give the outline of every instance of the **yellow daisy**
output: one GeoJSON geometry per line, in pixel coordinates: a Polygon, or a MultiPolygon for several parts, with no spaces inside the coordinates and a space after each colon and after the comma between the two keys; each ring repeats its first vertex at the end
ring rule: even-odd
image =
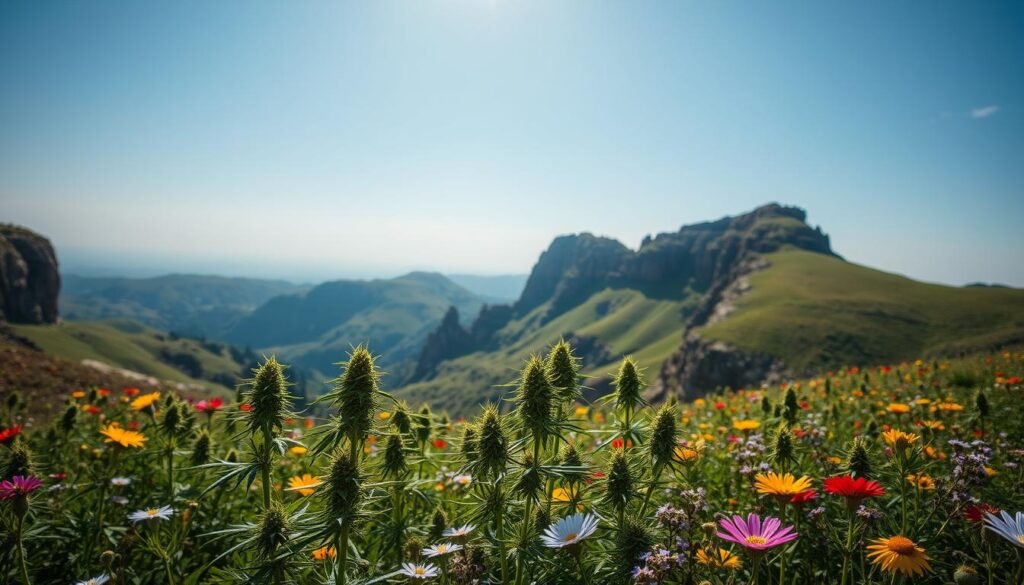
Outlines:
{"type": "Polygon", "coordinates": [[[142,410],[150,406],[160,399],[162,393],[158,392],[154,392],[142,395],[135,398],[130,405],[133,410],[142,410]]]}
{"type": "Polygon", "coordinates": [[[761,422],[754,420],[738,420],[733,422],[733,428],[740,431],[747,431],[754,430],[760,427],[761,422]]]}
{"type": "Polygon", "coordinates": [[[315,492],[315,488],[323,484],[319,479],[307,473],[300,476],[294,476],[288,479],[288,491],[296,491],[303,496],[310,496],[315,492]]]}
{"type": "Polygon", "coordinates": [[[99,432],[106,437],[105,443],[116,443],[126,448],[131,447],[138,448],[142,448],[147,438],[141,433],[121,428],[117,423],[110,423],[108,426],[101,428],[99,432]]]}
{"type": "Polygon", "coordinates": [[[904,575],[922,575],[931,570],[929,559],[924,550],[916,545],[913,541],[903,536],[892,536],[894,537],[876,539],[866,548],[870,551],[868,556],[874,564],[879,566],[885,571],[891,573],[900,573],[904,575]]]}
{"type": "Polygon", "coordinates": [[[798,479],[792,474],[787,473],[782,475],[771,472],[765,474],[758,474],[755,478],[756,482],[755,487],[758,493],[777,496],[791,496],[811,489],[811,479],[807,476],[803,476],[798,479]]]}
{"type": "Polygon", "coordinates": [[[919,440],[919,436],[912,433],[907,433],[896,429],[892,429],[883,433],[883,437],[886,443],[898,449],[904,449],[911,445],[915,444],[919,440]]]}
{"type": "Polygon", "coordinates": [[[741,568],[742,562],[740,558],[723,548],[718,548],[717,555],[713,550],[710,554],[703,548],[697,549],[697,559],[698,563],[710,566],[716,568],[722,568],[734,570],[741,568]]]}

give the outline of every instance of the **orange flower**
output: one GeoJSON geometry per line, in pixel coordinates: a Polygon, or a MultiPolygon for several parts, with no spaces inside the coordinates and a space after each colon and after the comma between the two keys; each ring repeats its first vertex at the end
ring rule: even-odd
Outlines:
{"type": "Polygon", "coordinates": [[[288,491],[296,491],[303,496],[310,496],[315,492],[315,488],[323,484],[320,480],[307,473],[300,476],[294,476],[288,479],[288,491]]]}
{"type": "Polygon", "coordinates": [[[133,410],[142,410],[150,406],[160,399],[162,393],[158,392],[154,392],[143,395],[140,395],[132,401],[130,405],[133,410]]]}

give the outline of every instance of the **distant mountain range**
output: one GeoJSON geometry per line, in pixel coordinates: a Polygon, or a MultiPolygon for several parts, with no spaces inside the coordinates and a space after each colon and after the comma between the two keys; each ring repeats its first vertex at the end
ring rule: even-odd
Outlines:
{"type": "Polygon", "coordinates": [[[274,354],[293,366],[291,374],[309,394],[321,391],[351,347],[365,342],[379,355],[387,386],[414,403],[429,402],[454,414],[503,395],[526,358],[562,337],[571,341],[583,362],[589,385],[601,390],[623,355],[633,355],[646,369],[651,400],[674,393],[686,399],[718,386],[751,386],[848,364],[873,364],[1024,343],[1024,290],[999,286],[952,287],[926,284],[847,262],[832,250],[827,234],[807,223],[805,211],[772,203],[745,214],[692,225],[645,239],[636,251],[611,238],[586,233],[556,237],[527,276],[453,276],[419,271],[391,279],[331,281],[308,287],[275,280],[182,275],[137,279],[63,276],[63,289],[54,251],[45,238],[23,228],[0,224],[0,315],[15,326],[6,329],[0,321],[0,345],[12,340],[76,361],[86,359],[180,383],[230,389],[256,356],[274,354]],[[58,292],[63,324],[57,322],[58,292]]]}

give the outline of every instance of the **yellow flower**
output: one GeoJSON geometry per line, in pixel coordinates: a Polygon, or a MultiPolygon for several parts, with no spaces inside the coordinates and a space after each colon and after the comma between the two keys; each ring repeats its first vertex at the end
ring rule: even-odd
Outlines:
{"type": "Polygon", "coordinates": [[[791,496],[811,489],[811,479],[807,476],[803,476],[798,479],[792,474],[787,473],[783,475],[776,474],[775,472],[770,472],[766,474],[759,474],[755,476],[755,487],[758,493],[777,496],[791,496]]]}
{"type": "Polygon", "coordinates": [[[160,392],[153,392],[147,394],[141,395],[134,399],[130,405],[133,410],[142,410],[150,406],[162,397],[160,392]]]}
{"type": "Polygon", "coordinates": [[[868,556],[874,564],[879,566],[885,571],[891,573],[900,573],[904,575],[922,575],[931,570],[929,559],[924,550],[916,545],[913,541],[903,536],[892,536],[894,537],[876,539],[866,548],[870,551],[868,556]]]}
{"type": "Polygon", "coordinates": [[[288,491],[296,491],[303,496],[310,496],[315,492],[315,488],[323,484],[320,480],[307,473],[300,476],[294,476],[288,479],[288,491]]]}
{"type": "Polygon", "coordinates": [[[71,396],[74,398],[78,399],[83,398],[86,396],[86,392],[79,390],[72,392],[71,396]]]}
{"type": "Polygon", "coordinates": [[[436,491],[440,492],[445,490],[445,486],[444,483],[437,482],[434,487],[436,491]]]}
{"type": "Polygon", "coordinates": [[[936,486],[934,480],[929,475],[921,474],[908,474],[906,478],[911,484],[922,490],[934,490],[936,486]]]}
{"type": "Polygon", "coordinates": [[[826,458],[828,462],[834,465],[839,465],[842,463],[842,459],[840,457],[834,456],[830,456],[826,458]]]}
{"type": "Polygon", "coordinates": [[[289,453],[295,456],[301,456],[305,455],[308,451],[306,447],[295,445],[289,448],[289,453]]]}
{"type": "Polygon", "coordinates": [[[589,412],[589,408],[585,406],[577,406],[574,411],[576,416],[586,416],[589,412]]]}
{"type": "Polygon", "coordinates": [[[120,427],[117,423],[110,423],[108,426],[101,428],[99,433],[107,437],[105,443],[116,443],[126,448],[129,447],[142,448],[147,438],[141,433],[124,429],[120,427]]]}
{"type": "Polygon", "coordinates": [[[382,411],[378,413],[378,418],[383,421],[387,420],[391,417],[391,413],[387,411],[382,411]]]}
{"type": "Polygon", "coordinates": [[[337,554],[336,548],[332,546],[330,547],[324,546],[313,551],[312,555],[314,559],[319,561],[326,560],[328,557],[332,559],[336,558],[337,554]]]}
{"type": "Polygon", "coordinates": [[[925,406],[931,403],[931,400],[927,398],[920,398],[916,400],[915,401],[916,404],[921,406],[925,406]]]}
{"type": "Polygon", "coordinates": [[[760,427],[760,422],[755,420],[738,420],[733,422],[733,428],[740,431],[747,431],[754,430],[760,427]]]}
{"type": "Polygon", "coordinates": [[[948,457],[941,451],[931,446],[926,446],[923,450],[924,454],[928,457],[932,459],[939,460],[944,460],[948,457]]]}
{"type": "Polygon", "coordinates": [[[921,420],[917,422],[917,425],[934,431],[938,431],[945,430],[944,423],[940,420],[921,420]]]}
{"type": "Polygon", "coordinates": [[[890,403],[886,409],[889,413],[898,414],[905,414],[910,412],[910,406],[904,403],[890,403]]]}
{"type": "Polygon", "coordinates": [[[576,495],[577,490],[573,488],[567,489],[560,487],[556,487],[552,493],[552,501],[566,503],[571,501],[576,495]]]}
{"type": "Polygon", "coordinates": [[[988,477],[992,477],[996,475],[998,475],[999,472],[995,469],[991,467],[985,466],[987,467],[984,467],[985,472],[988,477]]]}
{"type": "Polygon", "coordinates": [[[883,433],[883,437],[886,443],[898,449],[904,449],[915,443],[919,440],[919,436],[912,433],[907,433],[896,429],[892,429],[883,433]]]}
{"type": "Polygon", "coordinates": [[[713,552],[709,553],[703,548],[697,549],[697,557],[698,563],[711,566],[715,568],[722,568],[735,570],[741,568],[742,562],[740,558],[723,548],[719,548],[717,554],[713,552]]]}
{"type": "Polygon", "coordinates": [[[951,411],[955,412],[964,410],[963,406],[957,403],[951,402],[944,402],[937,405],[938,410],[943,411],[951,411]]]}

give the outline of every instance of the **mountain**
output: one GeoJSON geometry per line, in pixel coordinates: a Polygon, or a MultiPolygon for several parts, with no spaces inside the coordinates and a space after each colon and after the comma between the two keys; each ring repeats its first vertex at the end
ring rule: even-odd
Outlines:
{"type": "Polygon", "coordinates": [[[54,323],[58,316],[58,296],[61,284],[56,255],[48,239],[26,228],[8,224],[0,224],[0,322],[6,321],[13,323],[54,323]]]}
{"type": "Polygon", "coordinates": [[[514,304],[485,307],[469,328],[448,317],[428,339],[410,382],[397,393],[414,401],[425,401],[456,412],[504,394],[500,385],[513,380],[524,359],[562,337],[574,342],[592,386],[603,386],[623,355],[631,354],[646,367],[653,399],[672,393],[692,397],[719,386],[743,386],[782,379],[809,370],[962,351],[968,347],[989,347],[1024,340],[1024,291],[1018,289],[946,287],[921,283],[849,263],[832,251],[828,236],[807,224],[804,210],[771,203],[745,214],[686,226],[677,231],[646,238],[636,251],[615,240],[586,233],[557,237],[536,263],[518,300],[514,304]]]}
{"type": "Polygon", "coordinates": [[[274,297],[232,326],[223,337],[228,342],[276,354],[287,362],[318,371],[325,377],[333,377],[339,372],[336,365],[353,346],[366,342],[381,358],[381,362],[395,383],[402,382],[412,371],[423,341],[440,322],[451,306],[464,314],[476,314],[483,304],[482,299],[440,274],[423,272],[414,272],[394,279],[360,280],[342,280],[323,283],[301,293],[274,297]]]}
{"type": "Polygon", "coordinates": [[[220,338],[239,320],[273,297],[304,290],[286,281],[184,274],[174,274],[151,278],[114,278],[86,277],[65,274],[59,300],[64,318],[75,321],[116,320],[131,320],[165,331],[172,331],[183,335],[220,338]]]}
{"type": "Polygon", "coordinates": [[[524,274],[506,275],[496,275],[446,274],[448,279],[477,295],[489,303],[510,303],[519,297],[526,283],[528,276],[524,274]]]}

